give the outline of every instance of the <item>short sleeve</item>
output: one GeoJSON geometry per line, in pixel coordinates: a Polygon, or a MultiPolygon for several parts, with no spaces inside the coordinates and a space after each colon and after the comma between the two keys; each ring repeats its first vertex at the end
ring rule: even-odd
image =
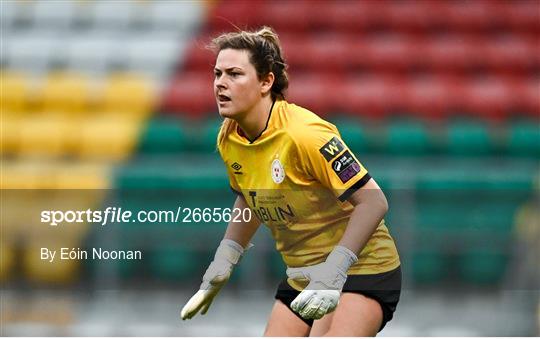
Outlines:
{"type": "Polygon", "coordinates": [[[333,191],[340,201],[345,201],[357,190],[365,185],[371,178],[368,172],[342,140],[336,127],[329,123],[323,121],[308,125],[304,131],[296,136],[296,141],[302,166],[306,172],[317,180],[323,185],[333,191]]]}

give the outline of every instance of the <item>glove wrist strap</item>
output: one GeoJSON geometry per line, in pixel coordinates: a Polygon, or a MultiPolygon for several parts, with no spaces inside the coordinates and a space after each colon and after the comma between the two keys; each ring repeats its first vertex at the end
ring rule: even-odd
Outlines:
{"type": "Polygon", "coordinates": [[[343,246],[337,245],[329,255],[326,260],[326,262],[336,266],[341,272],[345,274],[352,265],[358,261],[356,254],[349,249],[343,246]]]}
{"type": "Polygon", "coordinates": [[[224,260],[233,265],[237,265],[241,257],[244,252],[244,248],[239,244],[233,240],[229,239],[223,239],[217,249],[213,260],[219,261],[224,260]]]}

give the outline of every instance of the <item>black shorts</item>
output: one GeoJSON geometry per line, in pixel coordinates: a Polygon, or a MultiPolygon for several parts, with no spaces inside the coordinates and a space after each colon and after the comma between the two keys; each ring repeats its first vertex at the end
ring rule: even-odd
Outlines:
{"type": "MultiPolygon", "coordinates": [[[[357,293],[376,300],[381,306],[383,313],[383,320],[379,332],[383,329],[387,322],[391,320],[398,304],[401,290],[401,268],[399,267],[391,271],[378,274],[366,275],[349,275],[342,291],[343,292],[357,293]]],[[[311,327],[313,323],[313,319],[304,319],[298,313],[293,311],[290,306],[291,302],[298,296],[299,292],[294,289],[287,283],[287,279],[284,279],[278,287],[275,297],[275,299],[282,301],[286,306],[308,325],[311,327]]]]}

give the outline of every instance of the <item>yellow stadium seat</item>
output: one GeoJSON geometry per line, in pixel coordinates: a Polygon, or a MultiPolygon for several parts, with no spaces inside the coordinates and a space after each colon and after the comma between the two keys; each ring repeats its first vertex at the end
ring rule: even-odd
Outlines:
{"type": "Polygon", "coordinates": [[[21,116],[14,116],[6,114],[2,111],[1,121],[0,126],[0,155],[13,155],[18,153],[19,144],[20,140],[20,134],[21,116]]]}
{"type": "Polygon", "coordinates": [[[0,74],[2,86],[0,97],[0,103],[3,115],[7,112],[14,113],[23,113],[28,110],[31,91],[31,79],[27,76],[23,74],[9,71],[2,71],[0,74]]]}
{"type": "Polygon", "coordinates": [[[121,161],[127,159],[133,152],[137,144],[142,125],[142,121],[120,116],[97,116],[84,121],[81,125],[80,130],[80,144],[77,152],[80,157],[87,159],[95,159],[115,161],[121,161]]]}
{"type": "Polygon", "coordinates": [[[5,281],[10,278],[15,261],[14,247],[10,244],[3,240],[0,243],[0,281],[5,281]]]}
{"type": "Polygon", "coordinates": [[[156,97],[155,88],[149,80],[139,74],[127,73],[113,73],[105,81],[103,91],[101,110],[107,113],[112,114],[126,115],[132,118],[143,118],[150,115],[156,101],[156,97]]]}
{"type": "Polygon", "coordinates": [[[2,170],[0,179],[0,189],[5,190],[10,189],[14,190],[37,189],[50,189],[54,188],[53,177],[48,164],[41,161],[9,161],[3,160],[2,165],[2,170]]]}
{"type": "Polygon", "coordinates": [[[63,116],[39,115],[33,115],[24,118],[21,122],[20,127],[19,155],[23,157],[41,157],[52,158],[66,155],[68,153],[67,142],[68,135],[72,129],[73,121],[67,117],[63,116]]]}
{"type": "Polygon", "coordinates": [[[82,75],[63,71],[49,73],[43,81],[40,93],[41,110],[45,112],[52,112],[64,114],[78,114],[89,110],[93,98],[92,93],[92,85],[89,79],[82,75]]]}
{"type": "MultiPolygon", "coordinates": [[[[55,180],[57,189],[62,189],[71,190],[75,189],[80,190],[104,190],[110,188],[111,183],[110,178],[111,166],[106,164],[82,163],[76,162],[78,163],[70,163],[60,164],[55,171],[55,180]]],[[[90,197],[92,202],[94,194],[86,194],[86,191],[79,191],[74,195],[74,199],[81,196],[90,197]]],[[[69,201],[74,202],[72,197],[69,201]]]]}
{"type": "MultiPolygon", "coordinates": [[[[57,258],[52,262],[45,260],[41,260],[41,248],[47,248],[59,251],[63,247],[70,248],[83,248],[82,243],[78,242],[57,242],[37,241],[27,245],[23,254],[23,268],[26,278],[30,281],[35,283],[62,284],[72,283],[78,278],[80,265],[84,261],[80,260],[60,260],[57,258]]],[[[55,256],[60,256],[58,252],[55,256]]]]}

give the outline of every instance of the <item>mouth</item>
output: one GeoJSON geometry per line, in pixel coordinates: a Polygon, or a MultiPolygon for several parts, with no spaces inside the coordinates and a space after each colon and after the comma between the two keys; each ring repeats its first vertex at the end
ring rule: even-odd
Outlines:
{"type": "Polygon", "coordinates": [[[225,95],[221,94],[220,93],[217,97],[217,99],[218,103],[222,104],[228,102],[232,101],[231,100],[231,98],[225,95]]]}

